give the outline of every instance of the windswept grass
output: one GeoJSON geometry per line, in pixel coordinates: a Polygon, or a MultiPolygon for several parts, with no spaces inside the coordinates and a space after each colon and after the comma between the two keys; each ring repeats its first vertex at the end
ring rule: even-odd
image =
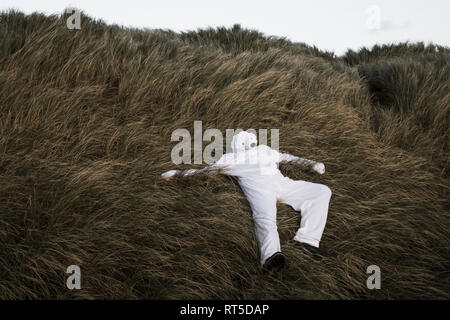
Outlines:
{"type": "Polygon", "coordinates": [[[353,299],[450,298],[449,269],[449,131],[449,48],[411,44],[390,45],[348,53],[342,57],[237,26],[178,34],[170,31],[126,29],[82,16],[81,30],[67,30],[64,17],[33,15],[13,11],[0,13],[0,298],[153,299],[353,299]],[[170,159],[172,131],[178,128],[193,130],[193,120],[203,120],[203,128],[280,129],[280,150],[324,162],[328,172],[323,176],[313,175],[294,165],[283,165],[281,170],[292,178],[324,183],[333,190],[328,222],[321,245],[329,251],[329,258],[318,264],[288,243],[299,223],[299,215],[286,205],[278,208],[279,229],[288,264],[282,279],[263,276],[258,268],[258,251],[249,207],[235,179],[221,175],[201,176],[163,181],[159,174],[174,167],[170,159]],[[65,287],[66,267],[73,264],[81,266],[82,290],[69,290],[65,287]],[[366,268],[374,263],[381,268],[382,290],[368,290],[366,268]]]}

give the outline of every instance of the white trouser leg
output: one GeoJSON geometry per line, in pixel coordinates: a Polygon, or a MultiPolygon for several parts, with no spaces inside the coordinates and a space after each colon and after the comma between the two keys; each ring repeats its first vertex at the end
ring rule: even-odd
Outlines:
{"type": "Polygon", "coordinates": [[[303,181],[291,181],[280,197],[280,202],[285,203],[293,207],[297,211],[301,211],[301,218],[300,227],[293,239],[302,242],[307,243],[315,247],[319,247],[319,243],[321,239],[326,223],[330,198],[332,193],[328,187],[322,184],[314,183],[303,181]]]}
{"type": "Polygon", "coordinates": [[[257,195],[253,194],[247,197],[248,200],[252,209],[254,223],[256,236],[260,252],[260,260],[262,266],[265,261],[275,253],[281,251],[276,218],[277,213],[276,204],[276,199],[275,194],[264,194],[257,195]]]}

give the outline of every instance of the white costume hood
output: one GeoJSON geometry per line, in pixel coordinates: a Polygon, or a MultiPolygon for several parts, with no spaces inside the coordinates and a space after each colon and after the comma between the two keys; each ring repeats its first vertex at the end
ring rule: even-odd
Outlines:
{"type": "Polygon", "coordinates": [[[237,134],[233,136],[231,144],[231,149],[233,153],[236,153],[245,151],[250,150],[257,147],[257,139],[256,135],[250,132],[244,131],[242,131],[237,134]]]}

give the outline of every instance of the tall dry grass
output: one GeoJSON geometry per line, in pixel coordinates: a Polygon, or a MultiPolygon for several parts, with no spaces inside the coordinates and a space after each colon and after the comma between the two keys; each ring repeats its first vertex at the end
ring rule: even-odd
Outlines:
{"type": "Polygon", "coordinates": [[[126,29],[82,16],[81,30],[66,29],[66,16],[25,15],[14,10],[0,14],[0,298],[153,299],[354,299],[449,298],[449,182],[448,178],[449,122],[449,48],[416,44],[390,45],[348,53],[342,57],[307,46],[241,28],[202,30],[180,34],[169,31],[126,29]],[[160,179],[161,172],[175,168],[170,159],[172,130],[179,128],[193,129],[193,120],[203,120],[203,128],[280,129],[280,150],[326,163],[327,173],[322,176],[311,174],[294,165],[282,165],[281,170],[292,178],[324,183],[333,190],[328,220],[321,246],[328,250],[329,257],[319,264],[288,243],[298,226],[299,215],[286,205],[278,208],[279,229],[288,264],[282,278],[265,277],[259,270],[257,246],[249,207],[235,179],[219,175],[178,178],[168,182],[160,179]],[[65,287],[66,267],[73,264],[81,266],[83,289],[70,291],[65,287]],[[382,290],[368,290],[366,268],[374,263],[381,268],[382,290]]]}

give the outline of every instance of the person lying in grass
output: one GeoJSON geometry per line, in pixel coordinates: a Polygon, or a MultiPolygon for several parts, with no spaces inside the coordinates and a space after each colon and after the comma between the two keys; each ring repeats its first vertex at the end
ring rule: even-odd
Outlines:
{"type": "Polygon", "coordinates": [[[277,229],[276,217],[277,213],[277,202],[288,204],[295,210],[301,212],[301,219],[300,226],[293,239],[309,252],[316,257],[320,256],[319,245],[326,223],[329,204],[332,193],[329,187],[321,184],[298,180],[293,180],[288,177],[283,176],[278,167],[278,163],[285,161],[294,162],[307,167],[320,174],[325,174],[325,167],[322,163],[279,152],[266,145],[257,145],[257,139],[255,134],[246,131],[242,131],[233,137],[231,144],[232,153],[224,154],[216,163],[202,169],[192,169],[182,172],[178,170],[171,170],[162,174],[163,178],[168,179],[177,174],[186,176],[219,169],[221,173],[237,177],[239,183],[251,207],[260,254],[260,263],[264,272],[275,272],[281,270],[285,264],[285,258],[281,251],[279,235],[277,229]]]}

